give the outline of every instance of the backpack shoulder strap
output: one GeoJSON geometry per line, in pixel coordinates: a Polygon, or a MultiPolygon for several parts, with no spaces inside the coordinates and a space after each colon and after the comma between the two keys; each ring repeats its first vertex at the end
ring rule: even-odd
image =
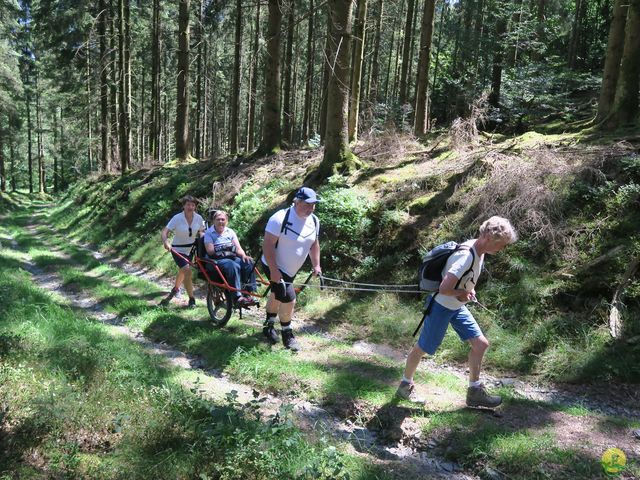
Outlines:
{"type": "MultiPolygon", "coordinates": [[[[282,235],[286,235],[287,230],[291,224],[291,222],[289,222],[289,219],[291,208],[290,206],[286,211],[281,227],[280,234],[282,235]]],[[[279,237],[275,244],[275,248],[277,249],[279,242],[279,237]]]]}
{"type": "Polygon", "coordinates": [[[286,211],[281,227],[280,233],[283,234],[283,232],[286,236],[286,231],[291,223],[290,224],[289,219],[291,208],[290,206],[286,211]]]}
{"type": "Polygon", "coordinates": [[[475,253],[472,247],[467,245],[460,245],[456,248],[455,252],[462,249],[467,250],[471,253],[471,257],[472,259],[470,267],[461,275],[458,281],[455,286],[456,290],[458,288],[462,279],[472,271],[475,261],[475,253]]]}

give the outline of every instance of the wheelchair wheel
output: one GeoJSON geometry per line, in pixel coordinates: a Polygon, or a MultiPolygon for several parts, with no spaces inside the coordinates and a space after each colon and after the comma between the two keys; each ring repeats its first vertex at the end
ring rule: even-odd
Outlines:
{"type": "Polygon", "coordinates": [[[210,284],[208,287],[207,300],[207,307],[211,320],[216,327],[223,327],[228,323],[233,311],[233,297],[225,290],[210,284]]]}

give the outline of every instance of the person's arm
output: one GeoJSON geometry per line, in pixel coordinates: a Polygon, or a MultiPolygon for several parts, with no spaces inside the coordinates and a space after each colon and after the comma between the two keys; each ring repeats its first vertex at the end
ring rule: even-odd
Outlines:
{"type": "Polygon", "coordinates": [[[309,254],[313,269],[313,275],[321,275],[322,272],[320,264],[320,247],[318,239],[316,239],[311,247],[309,254]]]}
{"type": "Polygon", "coordinates": [[[161,235],[161,237],[163,245],[163,246],[167,251],[171,251],[171,244],[168,239],[169,229],[170,228],[166,227],[162,230],[161,235]]]}
{"type": "Polygon", "coordinates": [[[445,276],[442,281],[439,287],[438,293],[442,294],[442,295],[455,297],[457,299],[461,302],[468,302],[472,300],[475,296],[475,291],[468,292],[468,291],[461,289],[456,289],[455,287],[459,279],[453,274],[449,272],[445,276]]]}
{"type": "Polygon", "coordinates": [[[247,255],[245,251],[242,248],[237,237],[235,236],[234,235],[233,243],[236,249],[236,253],[238,257],[240,257],[242,261],[247,262],[252,262],[253,258],[247,255]]]}
{"type": "Polygon", "coordinates": [[[263,244],[263,251],[270,273],[270,281],[277,283],[281,281],[282,277],[276,261],[276,244],[278,240],[278,237],[266,231],[263,244]]]}
{"type": "Polygon", "coordinates": [[[209,230],[208,230],[204,232],[204,243],[205,249],[208,255],[213,258],[213,256],[215,252],[215,247],[211,236],[210,235],[209,230]]]}

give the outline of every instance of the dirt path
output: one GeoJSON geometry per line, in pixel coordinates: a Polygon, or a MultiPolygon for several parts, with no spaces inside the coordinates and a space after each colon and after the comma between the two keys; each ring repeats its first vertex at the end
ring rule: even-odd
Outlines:
{"type": "MultiPolygon", "coordinates": [[[[264,415],[273,415],[285,404],[291,404],[298,425],[311,434],[319,428],[337,438],[350,442],[355,452],[368,457],[372,462],[384,464],[400,478],[477,478],[455,463],[443,459],[447,453],[446,435],[435,435],[423,439],[420,422],[413,418],[406,408],[392,406],[381,411],[369,412],[367,406],[352,402],[330,411],[319,405],[298,399],[286,399],[256,391],[252,386],[234,382],[222,372],[206,368],[202,360],[148,339],[124,325],[124,320],[106,312],[97,300],[84,292],[65,287],[57,274],[41,269],[28,259],[24,265],[39,286],[63,297],[75,308],[108,325],[114,334],[125,335],[140,344],[150,352],[165,357],[170,364],[183,369],[198,370],[200,381],[198,387],[206,398],[221,400],[229,393],[236,392],[240,403],[246,404],[257,400],[264,415]]],[[[520,405],[496,417],[495,421],[518,429],[525,428],[536,429],[552,424],[557,442],[569,446],[584,446],[596,456],[602,447],[616,446],[635,456],[640,456],[640,433],[623,429],[603,431],[599,426],[602,418],[595,416],[572,416],[559,411],[541,413],[536,405],[528,407],[520,405]]],[[[573,405],[601,412],[605,415],[640,419],[640,392],[637,386],[623,385],[614,387],[603,385],[543,385],[527,380],[494,377],[483,375],[490,383],[510,385],[519,396],[525,399],[568,406],[573,405]]],[[[169,289],[172,282],[150,270],[117,258],[95,251],[88,245],[81,245],[97,259],[137,277],[157,283],[169,289]]],[[[350,346],[350,354],[370,360],[374,356],[381,356],[402,364],[405,358],[405,353],[386,346],[359,341],[350,346]]],[[[422,369],[439,372],[445,371],[459,377],[462,383],[466,377],[465,369],[456,365],[443,365],[429,360],[420,365],[422,369]]],[[[429,394],[451,402],[453,408],[461,408],[460,402],[443,389],[429,394]]],[[[258,325],[262,322],[257,317],[247,316],[243,321],[258,325]]],[[[299,338],[303,346],[311,347],[309,341],[303,333],[299,338]]],[[[499,472],[483,472],[482,476],[501,478],[499,472]]],[[[317,355],[313,348],[307,348],[300,355],[317,355]]],[[[303,324],[300,332],[313,332],[312,326],[303,324]]],[[[35,234],[36,226],[34,222],[26,228],[31,234],[35,234]]],[[[13,241],[12,248],[19,250],[19,245],[13,241]]]]}

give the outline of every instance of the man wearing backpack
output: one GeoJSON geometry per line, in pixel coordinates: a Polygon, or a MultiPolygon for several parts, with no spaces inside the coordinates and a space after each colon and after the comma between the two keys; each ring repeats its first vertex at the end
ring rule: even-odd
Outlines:
{"type": "Polygon", "coordinates": [[[418,341],[408,355],[403,378],[396,393],[399,397],[422,403],[416,394],[413,377],[424,354],[434,355],[443,340],[449,324],[453,327],[460,339],[469,343],[470,349],[468,358],[469,366],[469,386],[467,390],[466,402],[468,406],[494,408],[502,403],[501,397],[489,394],[479,379],[483,356],[489,346],[489,342],[465,304],[475,300],[475,289],[482,267],[485,254],[496,254],[506,246],[516,241],[517,237],[515,230],[507,219],[493,215],[480,226],[478,238],[467,241],[458,246],[447,259],[442,272],[442,280],[437,291],[427,301],[423,327],[418,341]]]}
{"type": "Polygon", "coordinates": [[[271,292],[266,305],[266,318],[263,329],[263,334],[272,345],[278,343],[278,334],[274,327],[276,316],[279,317],[282,333],[282,340],[285,348],[295,351],[301,349],[291,329],[291,321],[295,304],[296,295],[292,282],[309,255],[315,276],[321,274],[318,218],[313,214],[316,204],[320,201],[312,188],[302,187],[295,193],[293,206],[280,210],[270,217],[265,230],[262,261],[266,273],[270,280],[271,292]]]}

